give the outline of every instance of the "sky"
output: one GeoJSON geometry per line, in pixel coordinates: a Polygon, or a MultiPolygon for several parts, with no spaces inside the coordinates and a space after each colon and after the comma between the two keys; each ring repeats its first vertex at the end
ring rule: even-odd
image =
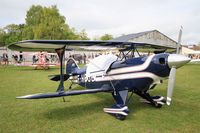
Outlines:
{"type": "Polygon", "coordinates": [[[30,9],[31,5],[38,5],[47,6],[56,5],[62,15],[66,17],[66,22],[70,27],[74,27],[78,31],[85,29],[87,33],[90,38],[98,37],[106,33],[111,34],[115,37],[119,36],[123,34],[128,34],[152,30],[156,29],[163,33],[169,37],[177,41],[178,37],[178,33],[181,26],[183,27],[182,44],[192,44],[200,42],[200,0],[135,0],[0,0],[0,29],[9,24],[18,24],[25,23],[25,19],[27,10],[30,9]]]}

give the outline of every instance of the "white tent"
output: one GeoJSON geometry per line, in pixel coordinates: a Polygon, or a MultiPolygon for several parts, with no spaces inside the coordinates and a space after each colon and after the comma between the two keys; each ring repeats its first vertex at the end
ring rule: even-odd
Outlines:
{"type": "Polygon", "coordinates": [[[196,54],[194,55],[199,54],[200,54],[200,51],[196,51],[185,47],[182,47],[182,53],[183,55],[196,54]]]}

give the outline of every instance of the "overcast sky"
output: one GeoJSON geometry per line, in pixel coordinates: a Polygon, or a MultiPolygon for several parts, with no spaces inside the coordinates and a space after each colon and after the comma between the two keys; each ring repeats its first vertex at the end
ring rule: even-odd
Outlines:
{"type": "Polygon", "coordinates": [[[62,15],[66,16],[66,22],[72,27],[79,31],[82,29],[85,29],[87,33],[91,38],[102,35],[106,33],[114,35],[115,37],[124,34],[134,33],[156,29],[165,34],[176,41],[178,37],[178,32],[181,26],[183,26],[183,32],[182,41],[184,44],[200,42],[200,0],[137,0],[139,1],[133,0],[0,0],[0,26],[1,28],[9,24],[14,23],[16,24],[25,23],[26,12],[33,4],[38,5],[47,6],[56,5],[62,15]]]}

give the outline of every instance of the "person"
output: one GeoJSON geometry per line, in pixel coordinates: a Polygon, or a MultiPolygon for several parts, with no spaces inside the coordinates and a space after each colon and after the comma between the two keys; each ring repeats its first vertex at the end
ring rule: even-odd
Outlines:
{"type": "Polygon", "coordinates": [[[84,52],[83,61],[84,59],[84,64],[86,64],[86,54],[84,52]]]}
{"type": "Polygon", "coordinates": [[[0,56],[0,66],[2,64],[3,58],[4,57],[0,56]]]}
{"type": "Polygon", "coordinates": [[[33,55],[32,60],[33,64],[35,64],[37,62],[36,55],[33,55]]]}
{"type": "Polygon", "coordinates": [[[38,60],[40,65],[44,65],[46,61],[45,59],[45,55],[41,50],[40,53],[38,55],[39,60],[38,60]]]}
{"type": "Polygon", "coordinates": [[[5,65],[8,65],[9,64],[8,57],[7,53],[3,53],[3,60],[5,65]]]}
{"type": "Polygon", "coordinates": [[[48,63],[49,63],[49,59],[47,55],[45,55],[45,62],[48,63]]]}
{"type": "Polygon", "coordinates": [[[12,58],[14,62],[12,63],[17,64],[18,62],[18,56],[16,55],[12,55],[12,58]]]}
{"type": "Polygon", "coordinates": [[[20,52],[19,59],[19,63],[22,63],[23,59],[23,55],[21,50],[20,52]]]}
{"type": "Polygon", "coordinates": [[[19,63],[18,56],[16,53],[15,56],[16,64],[19,63]]]}

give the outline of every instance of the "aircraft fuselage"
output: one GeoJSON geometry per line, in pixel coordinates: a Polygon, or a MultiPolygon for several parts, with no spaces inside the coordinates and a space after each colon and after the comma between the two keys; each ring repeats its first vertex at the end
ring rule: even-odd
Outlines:
{"type": "Polygon", "coordinates": [[[122,61],[116,61],[112,63],[106,74],[98,74],[96,75],[94,74],[90,77],[85,78],[85,76],[87,69],[85,69],[85,73],[84,73],[78,77],[78,84],[84,87],[89,88],[105,88],[103,87],[109,88],[113,88],[117,90],[122,90],[127,89],[131,91],[135,89],[142,91],[148,90],[150,88],[154,85],[160,83],[162,79],[164,79],[168,77],[170,72],[170,68],[168,66],[167,59],[169,55],[170,54],[161,53],[163,54],[154,54],[150,56],[140,57],[127,59],[122,61]]]}

